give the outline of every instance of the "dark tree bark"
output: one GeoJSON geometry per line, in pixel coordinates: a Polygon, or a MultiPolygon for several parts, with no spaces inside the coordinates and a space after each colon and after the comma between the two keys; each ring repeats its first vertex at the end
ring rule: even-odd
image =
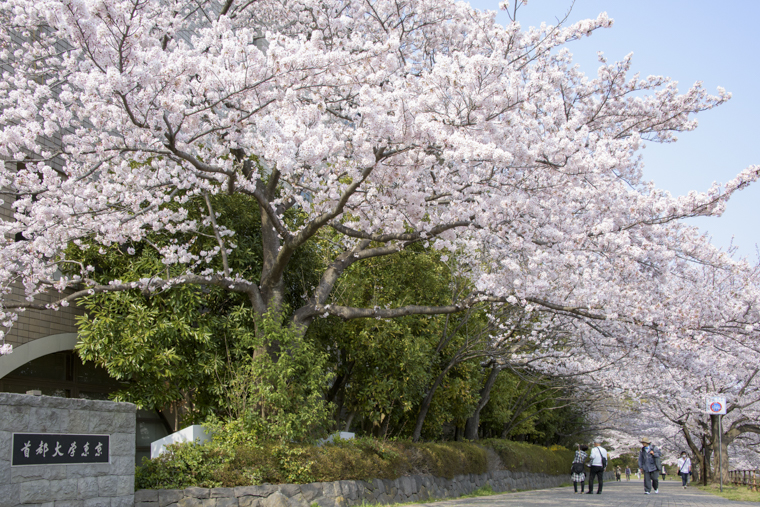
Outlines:
{"type": "Polygon", "coordinates": [[[476,406],[472,416],[468,418],[465,425],[464,438],[473,441],[478,439],[479,420],[481,411],[487,404],[490,398],[490,393],[498,375],[501,370],[500,366],[495,363],[491,366],[490,372],[484,386],[480,391],[480,400],[476,406]]]}
{"type": "Polygon", "coordinates": [[[434,395],[437,389],[451,368],[455,363],[451,362],[436,378],[426,395],[421,404],[411,439],[415,442],[418,442],[421,436],[421,432],[425,419],[430,407],[434,395]]]}

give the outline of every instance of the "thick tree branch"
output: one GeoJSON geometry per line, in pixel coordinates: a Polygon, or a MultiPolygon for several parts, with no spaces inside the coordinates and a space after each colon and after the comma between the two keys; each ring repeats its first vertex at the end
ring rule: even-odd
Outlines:
{"type": "Polygon", "coordinates": [[[18,309],[49,310],[74,302],[80,298],[101,293],[120,292],[138,290],[147,295],[160,291],[168,290],[179,285],[188,284],[216,286],[229,291],[248,295],[255,310],[261,313],[266,313],[266,307],[262,299],[256,284],[244,280],[232,279],[218,275],[203,276],[192,274],[187,274],[178,277],[167,279],[154,278],[145,281],[103,285],[91,279],[85,279],[81,282],[88,287],[76,291],[64,297],[47,304],[25,303],[14,303],[3,305],[5,309],[14,310],[18,309]]]}

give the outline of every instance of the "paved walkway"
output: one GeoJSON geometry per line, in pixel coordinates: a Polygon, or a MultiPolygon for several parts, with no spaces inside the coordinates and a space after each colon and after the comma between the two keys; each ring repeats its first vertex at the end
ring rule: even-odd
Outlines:
{"type": "Polygon", "coordinates": [[[699,490],[690,486],[685,491],[681,486],[681,481],[660,481],[660,494],[644,495],[643,480],[633,479],[629,482],[606,482],[601,495],[574,494],[572,486],[566,487],[495,495],[491,496],[444,501],[426,504],[421,504],[431,507],[527,507],[531,506],[554,507],[580,507],[584,506],[597,507],[715,507],[719,506],[732,507],[758,507],[760,504],[749,502],[734,502],[699,490]]]}

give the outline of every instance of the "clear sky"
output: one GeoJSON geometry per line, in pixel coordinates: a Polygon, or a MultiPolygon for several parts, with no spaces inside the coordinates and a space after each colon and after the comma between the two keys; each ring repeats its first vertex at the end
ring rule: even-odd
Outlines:
{"type": "MultiPolygon", "coordinates": [[[[682,92],[698,81],[702,81],[707,92],[714,93],[719,85],[734,95],[728,103],[696,116],[700,125],[695,131],[680,134],[678,142],[669,144],[648,143],[644,151],[644,178],[675,195],[685,194],[690,190],[706,191],[714,181],[725,182],[749,165],[760,164],[760,48],[758,22],[760,18],[760,0],[724,0],[719,2],[699,0],[576,0],[574,6],[572,0],[531,0],[518,13],[518,21],[525,27],[556,23],[572,7],[568,22],[595,17],[605,10],[615,21],[613,28],[598,30],[592,36],[567,45],[584,73],[595,76],[598,66],[597,51],[602,51],[610,62],[621,60],[626,54],[633,52],[633,71],[643,75],[665,75],[677,81],[682,92]]],[[[738,254],[753,262],[758,260],[757,248],[760,243],[760,182],[733,196],[723,217],[694,219],[690,221],[712,237],[712,243],[726,250],[732,241],[738,248],[738,254]]],[[[472,6],[481,9],[498,10],[498,0],[469,0],[472,6]]],[[[502,11],[497,18],[503,25],[510,21],[502,11]]]]}

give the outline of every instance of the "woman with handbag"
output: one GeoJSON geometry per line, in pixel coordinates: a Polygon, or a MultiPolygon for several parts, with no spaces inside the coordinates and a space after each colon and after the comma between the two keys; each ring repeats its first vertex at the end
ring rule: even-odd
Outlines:
{"type": "Polygon", "coordinates": [[[690,458],[688,458],[686,451],[682,451],[681,456],[677,461],[678,471],[679,475],[681,475],[683,488],[686,489],[692,469],[690,458]]]}
{"type": "Polygon", "coordinates": [[[580,493],[584,493],[585,478],[584,463],[588,455],[586,452],[588,450],[588,446],[584,444],[579,446],[578,451],[577,449],[571,466],[571,480],[573,481],[574,489],[574,493],[578,495],[578,483],[580,483],[580,493]]]}

